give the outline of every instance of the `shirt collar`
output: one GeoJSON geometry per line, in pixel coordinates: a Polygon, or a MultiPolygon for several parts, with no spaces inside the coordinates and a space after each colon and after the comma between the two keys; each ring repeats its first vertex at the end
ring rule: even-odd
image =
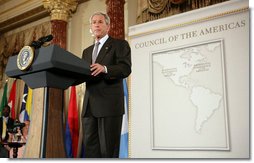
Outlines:
{"type": "Polygon", "coordinates": [[[104,37],[103,37],[98,41],[95,42],[100,42],[100,44],[98,45],[102,46],[106,41],[109,37],[107,33],[104,37]]]}

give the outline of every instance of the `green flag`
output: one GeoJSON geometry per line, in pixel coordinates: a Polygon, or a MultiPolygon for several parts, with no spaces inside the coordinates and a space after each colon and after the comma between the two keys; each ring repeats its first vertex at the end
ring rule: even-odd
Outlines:
{"type": "Polygon", "coordinates": [[[2,111],[4,107],[4,106],[8,104],[7,101],[7,83],[5,83],[3,94],[0,108],[0,116],[2,116],[2,111]]]}

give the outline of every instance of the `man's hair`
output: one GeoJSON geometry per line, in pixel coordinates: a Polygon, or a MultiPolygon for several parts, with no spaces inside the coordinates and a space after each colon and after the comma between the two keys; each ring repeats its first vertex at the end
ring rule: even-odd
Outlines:
{"type": "Polygon", "coordinates": [[[102,12],[96,12],[90,17],[89,21],[91,25],[93,16],[97,15],[101,15],[104,16],[106,24],[109,25],[110,23],[110,17],[106,14],[102,12]]]}
{"type": "Polygon", "coordinates": [[[8,108],[9,112],[10,110],[11,109],[9,105],[8,104],[4,106],[4,108],[8,108]]]}

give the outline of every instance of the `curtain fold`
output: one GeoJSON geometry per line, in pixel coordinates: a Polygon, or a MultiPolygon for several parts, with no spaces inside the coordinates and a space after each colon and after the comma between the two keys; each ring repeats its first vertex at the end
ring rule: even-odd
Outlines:
{"type": "Polygon", "coordinates": [[[223,2],[229,0],[138,0],[138,7],[137,12],[138,10],[137,17],[137,22],[138,24],[143,23],[162,18],[177,14],[182,13],[196,9],[212,5],[223,2]]]}
{"type": "Polygon", "coordinates": [[[18,54],[21,48],[25,46],[26,45],[30,45],[32,41],[36,40],[43,36],[45,36],[51,34],[51,25],[50,21],[43,23],[18,32],[10,32],[0,35],[0,81],[2,81],[0,85],[0,89],[1,89],[7,77],[5,76],[4,71],[9,57],[18,54]]]}

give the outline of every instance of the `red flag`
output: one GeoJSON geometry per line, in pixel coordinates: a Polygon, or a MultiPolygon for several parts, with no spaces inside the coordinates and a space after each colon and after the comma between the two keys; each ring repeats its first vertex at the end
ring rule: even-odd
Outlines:
{"type": "Polygon", "coordinates": [[[78,111],[76,99],[76,90],[75,86],[72,86],[71,89],[70,99],[68,111],[68,120],[67,124],[69,124],[69,129],[71,137],[72,150],[72,154],[74,158],[77,157],[78,142],[79,138],[79,134],[78,115],[78,111]]]}
{"type": "Polygon", "coordinates": [[[12,85],[11,91],[10,94],[8,101],[8,105],[10,106],[11,110],[11,118],[16,119],[15,107],[16,93],[16,80],[15,80],[12,85]]]}

